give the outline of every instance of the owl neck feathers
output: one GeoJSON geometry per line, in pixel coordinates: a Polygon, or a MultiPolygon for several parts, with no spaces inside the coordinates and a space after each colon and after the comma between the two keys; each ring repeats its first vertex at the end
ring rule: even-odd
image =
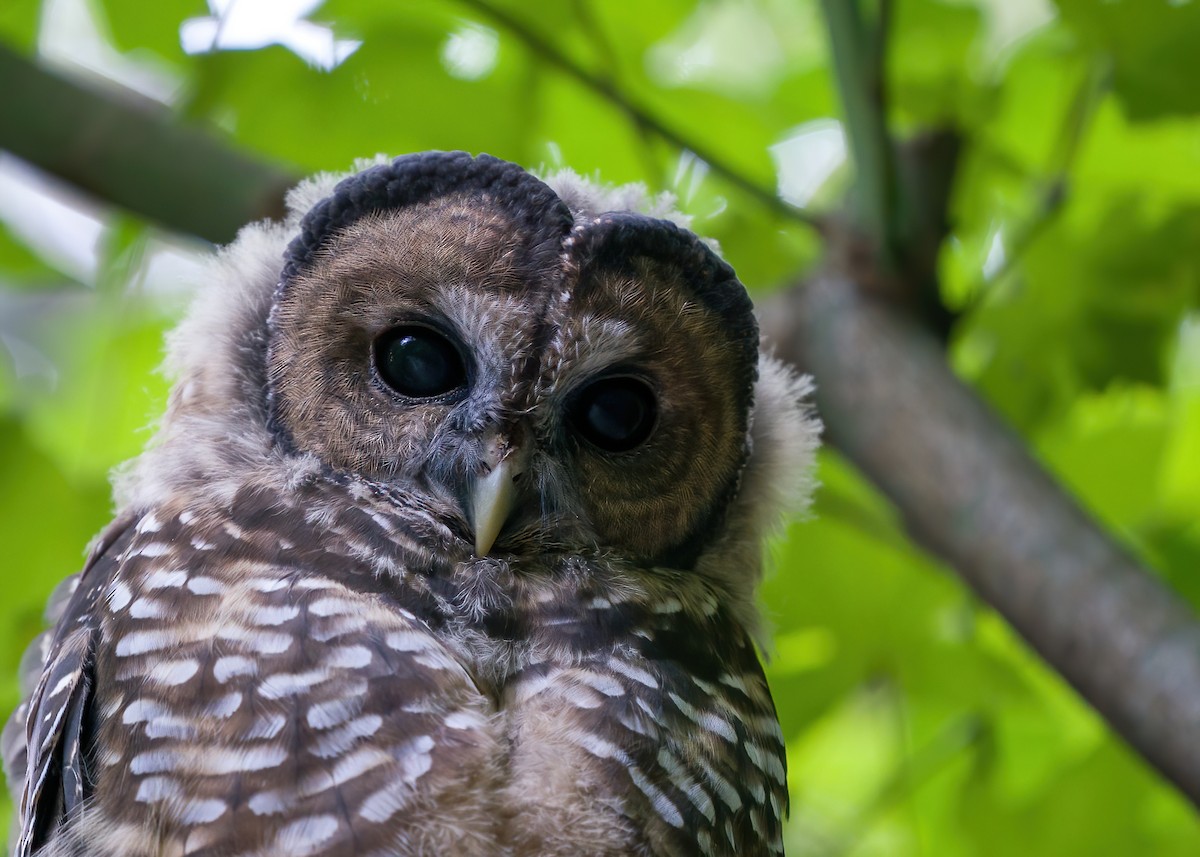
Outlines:
{"type": "Polygon", "coordinates": [[[755,406],[750,427],[750,454],[741,476],[740,488],[730,505],[723,535],[707,547],[697,562],[696,571],[724,584],[720,587],[733,598],[730,608],[762,647],[766,639],[754,593],[764,573],[764,549],[768,539],[778,534],[790,519],[808,514],[817,483],[814,471],[822,426],[812,403],[813,384],[810,376],[800,375],[765,351],[760,353],[759,376],[755,391],[755,406]]]}

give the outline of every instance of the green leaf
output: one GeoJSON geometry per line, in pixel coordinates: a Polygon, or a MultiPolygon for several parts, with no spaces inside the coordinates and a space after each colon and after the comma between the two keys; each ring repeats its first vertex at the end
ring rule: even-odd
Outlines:
{"type": "Polygon", "coordinates": [[[1128,115],[1135,120],[1146,121],[1173,115],[1189,115],[1200,112],[1200,90],[1194,84],[1200,65],[1195,45],[1200,44],[1200,5],[1166,0],[1055,0],[1065,20],[1091,50],[1112,58],[1114,86],[1128,115]]]}
{"type": "Polygon", "coordinates": [[[4,223],[0,221],[0,280],[11,287],[27,288],[61,283],[63,277],[40,256],[34,252],[4,223]]]}
{"type": "Polygon", "coordinates": [[[182,64],[191,60],[183,50],[180,38],[180,28],[185,19],[210,16],[209,5],[203,0],[156,0],[152,4],[134,0],[101,0],[115,46],[122,51],[148,50],[167,60],[182,64]]]}
{"type": "Polygon", "coordinates": [[[1061,416],[1075,397],[1119,381],[1163,385],[1173,342],[1185,312],[1200,298],[1200,261],[1174,249],[1200,241],[1200,208],[1184,208],[1163,213],[1153,210],[1136,198],[1105,198],[1101,214],[1080,207],[1070,219],[1054,223],[1027,250],[1019,265],[1027,279],[996,291],[962,329],[963,345],[988,351],[990,357],[976,379],[992,401],[1019,426],[1032,427],[1061,416]]]}
{"type": "Polygon", "coordinates": [[[31,54],[35,48],[40,17],[41,5],[40,0],[6,0],[0,7],[0,41],[31,54]]]}
{"type": "Polygon", "coordinates": [[[891,46],[887,57],[889,94],[896,117],[901,123],[946,124],[971,109],[972,101],[979,97],[977,83],[964,71],[976,64],[973,50],[981,34],[982,20],[979,10],[966,5],[945,3],[938,0],[913,0],[895,4],[891,46]]]}
{"type": "Polygon", "coordinates": [[[104,479],[113,467],[139,453],[149,438],[149,428],[166,403],[165,380],[155,371],[162,360],[163,320],[151,310],[139,310],[133,303],[120,300],[76,302],[64,313],[44,319],[38,336],[56,361],[60,387],[52,398],[40,397],[29,400],[25,406],[28,431],[40,449],[55,462],[55,466],[74,480],[104,479]]]}

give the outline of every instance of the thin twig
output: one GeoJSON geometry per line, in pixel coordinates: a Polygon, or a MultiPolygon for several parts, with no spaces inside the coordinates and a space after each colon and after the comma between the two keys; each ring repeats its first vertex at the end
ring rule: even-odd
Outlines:
{"type": "MultiPolygon", "coordinates": [[[[574,0],[572,6],[582,28],[589,36],[603,66],[602,76],[616,92],[622,90],[620,62],[618,55],[599,18],[594,14],[590,0],[574,0]]],[[[657,186],[665,185],[662,167],[653,149],[653,131],[636,117],[632,117],[632,124],[636,132],[639,144],[639,154],[648,178],[657,186]]]]}
{"type": "Polygon", "coordinates": [[[1020,263],[1029,249],[1059,215],[1069,198],[1070,175],[1102,94],[1109,85],[1111,70],[1109,62],[1092,64],[1086,72],[1073,97],[1050,158],[1046,179],[1041,184],[1035,207],[1027,219],[1012,228],[1006,254],[999,267],[988,276],[982,275],[968,292],[970,303],[962,312],[968,313],[977,307],[992,288],[1001,283],[1020,263]]]}
{"type": "Polygon", "coordinates": [[[825,220],[822,216],[796,208],[780,198],[774,190],[764,187],[738,170],[702,143],[670,127],[647,108],[603,76],[581,66],[551,42],[515,16],[485,0],[459,0],[462,4],[492,19],[519,39],[531,50],[622,110],[634,123],[639,123],[678,149],[690,151],[710,166],[712,172],[777,214],[819,230],[824,230],[825,220]]]}

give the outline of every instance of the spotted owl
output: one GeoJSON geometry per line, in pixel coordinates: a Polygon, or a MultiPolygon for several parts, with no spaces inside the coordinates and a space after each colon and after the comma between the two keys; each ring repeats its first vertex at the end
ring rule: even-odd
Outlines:
{"type": "Polygon", "coordinates": [[[4,764],[19,807],[12,853],[53,857],[496,855],[780,855],[787,798],[784,742],[756,648],[763,537],[787,510],[806,503],[818,426],[807,403],[808,383],[762,353],[750,299],[730,267],[661,199],[562,173],[543,179],[493,157],[428,152],[374,163],[347,177],[317,177],[292,192],[285,222],[252,225],[211,262],[196,305],[169,341],[167,367],[176,379],[162,423],[147,451],[117,475],[117,518],[98,538],[82,573],[65,583],[50,605],[52,626],[27,656],[26,696],[3,735],[4,764]]]}

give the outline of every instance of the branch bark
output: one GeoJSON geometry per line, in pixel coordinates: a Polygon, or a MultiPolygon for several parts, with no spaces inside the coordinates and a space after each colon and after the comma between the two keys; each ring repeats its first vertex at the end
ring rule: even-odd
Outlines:
{"type": "Polygon", "coordinates": [[[937,340],[905,315],[835,274],[822,273],[761,306],[765,331],[781,357],[812,373],[818,382],[817,406],[827,426],[827,437],[896,504],[915,542],[946,561],[1097,709],[1130,744],[1200,806],[1200,627],[1192,610],[1162,582],[1142,568],[1068,496],[1030,456],[1022,442],[949,369],[937,340]]]}
{"type": "Polygon", "coordinates": [[[185,127],[159,104],[127,92],[87,87],[48,71],[0,42],[0,147],[102,199],[126,208],[170,228],[220,243],[230,241],[243,223],[283,214],[282,197],[297,178],[280,167],[235,151],[224,142],[198,129],[185,127]]]}

